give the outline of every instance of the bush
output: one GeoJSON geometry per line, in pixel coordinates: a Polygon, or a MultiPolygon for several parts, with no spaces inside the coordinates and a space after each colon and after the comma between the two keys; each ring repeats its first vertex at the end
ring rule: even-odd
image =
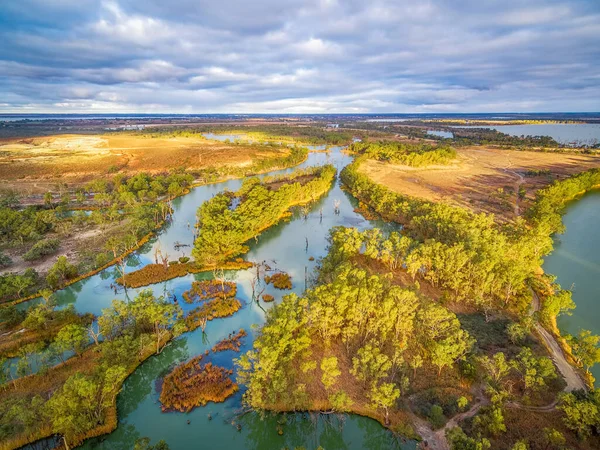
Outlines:
{"type": "Polygon", "coordinates": [[[190,258],[185,256],[183,256],[179,258],[179,262],[183,264],[184,264],[190,261],[190,258]]]}
{"type": "Polygon", "coordinates": [[[184,300],[188,303],[200,302],[209,299],[234,297],[237,292],[237,286],[234,282],[214,280],[206,280],[202,281],[194,281],[190,290],[184,292],[183,295],[184,300]]]}
{"type": "Polygon", "coordinates": [[[218,298],[207,302],[191,311],[187,316],[185,320],[187,326],[190,331],[196,329],[208,320],[209,321],[218,318],[227,317],[232,315],[240,309],[242,305],[240,301],[234,298],[218,298]]]}
{"type": "Polygon", "coordinates": [[[292,289],[291,275],[282,272],[278,272],[270,276],[265,276],[265,283],[272,283],[275,288],[282,290],[287,290],[292,289]]]}
{"type": "MultiPolygon", "coordinates": [[[[115,281],[122,285],[126,283],[127,287],[141,287],[184,276],[190,273],[197,273],[210,270],[211,268],[197,266],[195,262],[190,262],[183,264],[179,263],[174,265],[169,265],[166,271],[162,264],[149,264],[138,270],[125,275],[125,281],[122,276],[115,281]]],[[[236,262],[227,262],[220,265],[221,268],[235,270],[246,269],[252,266],[252,263],[244,261],[240,263],[236,262]]]]}
{"type": "Polygon", "coordinates": [[[230,334],[227,338],[220,341],[211,349],[213,353],[230,350],[232,351],[239,352],[242,343],[241,340],[248,335],[247,334],[244,329],[240,329],[236,334],[230,334]]]}
{"type": "Polygon", "coordinates": [[[432,425],[436,429],[440,428],[446,423],[446,418],[444,415],[442,407],[436,404],[431,407],[429,414],[429,419],[432,425]]]}
{"type": "Polygon", "coordinates": [[[109,256],[105,253],[98,253],[95,259],[95,262],[96,268],[102,267],[107,264],[110,260],[109,256]]]}
{"type": "Polygon", "coordinates": [[[15,306],[11,305],[0,309],[0,324],[4,325],[9,328],[10,328],[20,323],[24,320],[26,315],[25,311],[19,310],[15,306]]]}
{"type": "Polygon", "coordinates": [[[234,371],[214,366],[210,362],[201,366],[202,354],[187,362],[176,367],[170,374],[165,377],[160,399],[163,411],[176,410],[182,412],[189,412],[195,407],[204,405],[210,401],[217,402],[222,402],[227,398],[235,393],[239,388],[229,377],[234,371]]]}
{"type": "Polygon", "coordinates": [[[39,259],[45,256],[50,255],[56,252],[60,245],[60,241],[57,239],[45,239],[35,243],[32,247],[22,258],[26,261],[31,261],[39,259]]]}
{"type": "Polygon", "coordinates": [[[4,268],[9,266],[13,263],[12,262],[11,258],[1,252],[0,253],[0,268],[4,268]]]}
{"type": "Polygon", "coordinates": [[[263,301],[266,302],[273,302],[275,297],[269,294],[263,294],[262,297],[263,301]]]}

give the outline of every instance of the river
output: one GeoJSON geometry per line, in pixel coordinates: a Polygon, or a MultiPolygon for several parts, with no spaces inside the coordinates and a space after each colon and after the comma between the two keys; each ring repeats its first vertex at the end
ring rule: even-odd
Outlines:
{"type": "MultiPolygon", "coordinates": [[[[566,233],[555,237],[554,251],[545,261],[543,267],[545,272],[556,275],[558,283],[565,289],[573,289],[573,299],[577,306],[572,315],[559,317],[558,324],[562,333],[577,335],[581,329],[588,329],[594,334],[600,335],[600,190],[595,190],[571,202],[567,206],[563,220],[566,227],[566,233]]],[[[596,380],[596,387],[600,386],[600,366],[596,365],[592,372],[596,380]]]]}
{"type": "MultiPolygon", "coordinates": [[[[249,332],[241,351],[250,350],[256,331],[251,325],[264,323],[265,310],[274,305],[251,302],[251,270],[228,272],[228,278],[238,284],[238,298],[244,302],[244,307],[231,317],[209,321],[205,336],[200,329],[185,334],[172,342],[162,353],[147,360],[127,379],[117,400],[119,423],[117,430],[108,435],[86,442],[83,449],[132,449],[136,439],[146,436],[156,441],[164,438],[172,450],[206,447],[213,449],[259,449],[304,447],[314,449],[320,445],[328,449],[415,449],[416,442],[404,442],[372,419],[351,415],[334,416],[314,414],[273,414],[261,419],[257,413],[251,412],[240,416],[242,392],[238,393],[220,404],[210,403],[187,414],[177,412],[161,413],[157,382],[176,365],[204,352],[232,332],[243,328],[249,332]],[[284,421],[282,436],[277,433],[278,425],[284,421]],[[242,425],[240,432],[233,423],[242,425]]],[[[305,274],[313,274],[318,258],[326,254],[327,236],[332,227],[342,225],[364,229],[375,226],[383,228],[392,227],[382,222],[368,221],[354,211],[356,201],[341,189],[337,180],[332,189],[311,207],[311,212],[306,220],[296,210],[291,218],[269,229],[249,243],[250,251],[245,257],[251,261],[266,261],[272,267],[285,271],[292,276],[294,292],[301,294],[305,288],[305,274]],[[334,200],[340,201],[340,215],[334,213],[334,200]]],[[[192,246],[196,211],[200,204],[225,189],[235,191],[241,186],[242,180],[230,180],[225,182],[197,187],[173,202],[173,221],[154,239],[128,259],[128,272],[153,262],[154,249],[158,247],[170,254],[171,258],[190,255],[192,246]],[[173,250],[175,243],[188,244],[177,251],[173,250]]],[[[79,312],[89,312],[99,315],[115,298],[126,299],[126,294],[122,290],[115,295],[111,287],[118,274],[114,267],[57,292],[56,297],[60,308],[72,303],[79,312]]],[[[195,280],[211,278],[213,274],[205,273],[186,276],[151,286],[156,295],[176,295],[179,299],[195,280]]],[[[311,153],[300,168],[315,165],[332,164],[340,170],[352,160],[337,147],[332,147],[329,152],[311,153]]],[[[232,352],[217,353],[212,360],[223,367],[233,368],[232,352]]],[[[279,301],[283,295],[270,286],[264,293],[271,293],[279,301]]],[[[144,288],[127,290],[130,298],[144,288]]],[[[268,174],[290,173],[298,167],[268,174]]],[[[194,307],[180,301],[183,310],[188,310],[194,307]]]]}

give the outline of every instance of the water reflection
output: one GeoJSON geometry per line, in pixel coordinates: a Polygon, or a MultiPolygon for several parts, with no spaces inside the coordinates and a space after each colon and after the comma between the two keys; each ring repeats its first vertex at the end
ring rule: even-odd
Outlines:
{"type": "MultiPolygon", "coordinates": [[[[254,274],[252,269],[226,273],[227,277],[238,284],[238,297],[244,304],[243,308],[231,317],[209,321],[205,334],[199,329],[179,337],[159,354],[144,362],[126,381],[118,398],[119,427],[112,434],[85,443],[84,448],[131,449],[136,439],[147,436],[154,442],[164,438],[172,450],[205,447],[230,449],[299,447],[314,448],[322,445],[329,449],[380,448],[399,448],[398,438],[374,421],[358,416],[347,416],[343,419],[317,415],[287,414],[282,437],[277,432],[282,415],[268,415],[263,422],[256,412],[240,416],[242,391],[220,404],[210,403],[187,414],[176,412],[162,413],[159,402],[160,379],[174,366],[204,352],[231,333],[243,328],[250,334],[243,340],[242,353],[251,348],[255,333],[251,325],[264,323],[265,310],[279,302],[283,294],[269,285],[264,292],[275,296],[276,301],[270,304],[253,302],[251,282],[254,274]],[[232,423],[233,419],[243,425],[240,432],[232,423]]],[[[341,189],[338,180],[327,194],[311,206],[306,219],[296,209],[289,219],[274,226],[249,243],[248,260],[257,262],[266,261],[274,268],[292,275],[293,291],[301,295],[305,288],[305,274],[312,274],[319,258],[325,256],[329,229],[340,225],[355,226],[361,230],[374,226],[389,228],[389,224],[366,220],[354,211],[358,202],[341,189]],[[339,202],[340,214],[334,213],[334,201],[339,202]]],[[[154,250],[159,247],[172,253],[175,243],[193,244],[193,227],[196,211],[200,204],[225,189],[235,191],[241,186],[242,180],[231,180],[221,183],[197,187],[174,202],[174,220],[138,252],[127,259],[127,271],[152,263],[154,250]]],[[[117,268],[111,267],[94,276],[58,292],[57,299],[61,308],[72,303],[79,312],[91,312],[97,315],[115,299],[132,298],[144,288],[113,291],[111,287],[120,274],[117,268]]],[[[213,273],[200,273],[169,280],[149,287],[157,295],[181,297],[194,280],[211,279],[213,273]]],[[[330,153],[311,153],[301,167],[331,163],[340,170],[352,159],[340,151],[341,147],[333,147],[330,153]]],[[[233,368],[233,352],[213,355],[216,364],[233,368]]],[[[269,175],[293,172],[294,168],[274,172],[269,175]]],[[[192,247],[183,247],[180,252],[188,256],[192,247]]],[[[183,309],[188,310],[195,306],[180,302],[183,309]]]]}

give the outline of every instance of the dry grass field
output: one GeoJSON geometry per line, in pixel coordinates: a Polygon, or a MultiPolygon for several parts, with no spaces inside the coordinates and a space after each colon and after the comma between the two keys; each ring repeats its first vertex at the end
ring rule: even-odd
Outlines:
{"type": "Polygon", "coordinates": [[[131,173],[143,171],[154,173],[184,166],[188,169],[197,169],[212,166],[216,167],[226,165],[244,166],[250,165],[253,161],[287,154],[287,150],[249,145],[235,145],[194,137],[148,137],[130,134],[108,134],[104,135],[59,135],[33,138],[0,140],[0,183],[6,188],[10,187],[28,193],[37,193],[46,192],[59,182],[74,184],[81,183],[106,175],[115,170],[131,173]]]}
{"type": "Polygon", "coordinates": [[[384,185],[396,192],[433,201],[439,201],[470,208],[475,211],[493,213],[501,220],[511,220],[529,206],[534,198],[535,191],[549,184],[556,179],[562,179],[591,168],[600,167],[600,156],[503,150],[480,147],[458,149],[458,158],[454,164],[446,166],[431,166],[423,168],[415,168],[370,160],[362,164],[359,170],[369,176],[376,182],[384,185]],[[549,174],[533,176],[526,174],[530,170],[550,170],[549,174]],[[518,193],[524,187],[527,196],[522,200],[518,198],[518,193]]]}

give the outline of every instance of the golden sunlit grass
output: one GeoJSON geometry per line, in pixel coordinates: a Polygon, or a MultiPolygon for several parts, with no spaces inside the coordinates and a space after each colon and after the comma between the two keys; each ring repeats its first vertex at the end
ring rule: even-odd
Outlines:
{"type": "Polygon", "coordinates": [[[163,411],[176,410],[182,412],[188,412],[198,406],[202,406],[210,401],[217,402],[222,402],[227,398],[235,393],[239,388],[229,377],[234,371],[215,366],[210,363],[200,364],[204,356],[200,355],[187,362],[176,367],[170,374],[165,377],[160,398],[163,411]]]}
{"type": "Polygon", "coordinates": [[[517,211],[515,207],[519,188],[525,189],[526,198],[518,200],[518,211],[522,213],[530,205],[534,198],[534,192],[558,179],[563,179],[591,168],[600,167],[600,156],[504,150],[482,147],[457,149],[458,157],[455,163],[447,166],[431,166],[423,168],[415,168],[372,160],[368,160],[361,164],[359,171],[367,175],[376,183],[381,184],[398,193],[435,202],[443,202],[469,208],[477,212],[495,213],[502,220],[513,220],[517,211]],[[526,173],[532,170],[548,170],[549,174],[538,176],[530,176],[526,173]]]}
{"type": "Polygon", "coordinates": [[[267,147],[242,143],[236,145],[195,137],[155,137],[130,134],[104,134],[100,135],[66,135],[19,139],[8,139],[0,140],[0,179],[7,183],[5,187],[22,188],[30,192],[47,192],[56,182],[83,183],[99,176],[108,176],[111,171],[120,171],[133,174],[141,171],[153,173],[157,173],[182,167],[191,170],[228,165],[239,167],[249,166],[255,161],[285,156],[290,153],[286,147],[267,147]]]}

